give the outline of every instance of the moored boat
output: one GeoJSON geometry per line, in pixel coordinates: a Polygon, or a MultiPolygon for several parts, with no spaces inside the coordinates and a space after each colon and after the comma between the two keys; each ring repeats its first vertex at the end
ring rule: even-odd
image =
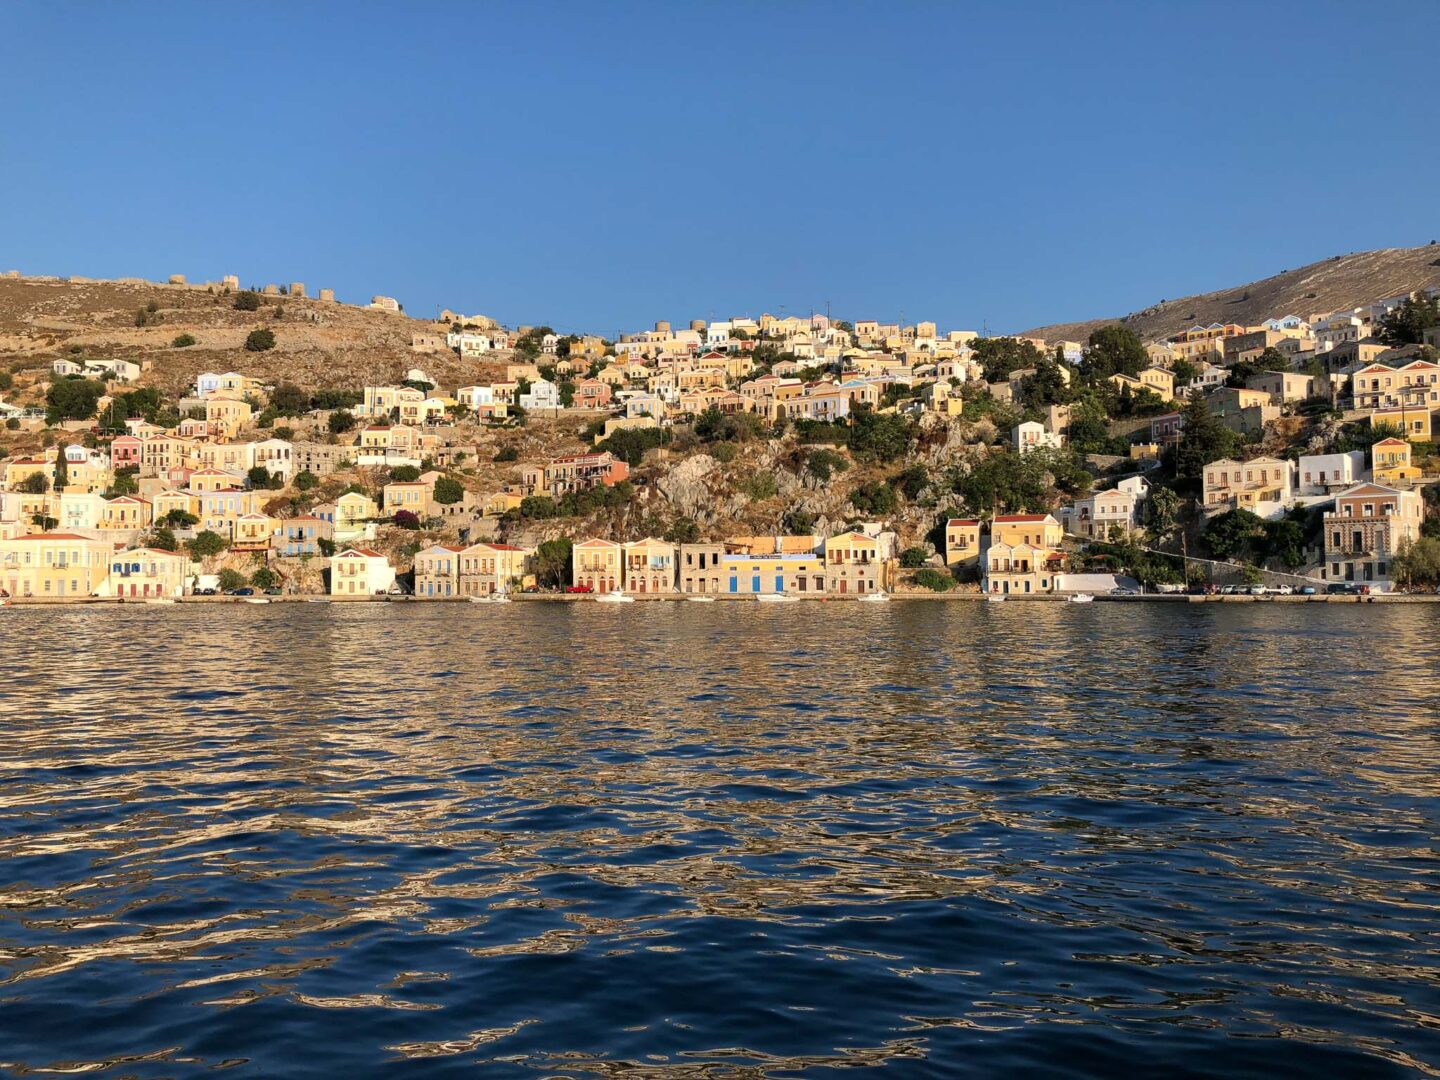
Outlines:
{"type": "Polygon", "coordinates": [[[715,598],[710,596],[698,595],[692,595],[685,598],[688,602],[695,602],[710,603],[715,602],[715,598]]]}
{"type": "Polygon", "coordinates": [[[798,602],[798,598],[794,596],[781,593],[761,593],[756,596],[757,601],[771,603],[794,602],[798,602]]]}
{"type": "Polygon", "coordinates": [[[1078,593],[1070,596],[1068,602],[1073,603],[1084,603],[1093,602],[1095,598],[1092,594],[1078,593]]]}
{"type": "Polygon", "coordinates": [[[987,602],[992,603],[999,603],[1006,600],[1006,596],[1003,594],[988,594],[986,597],[987,602]]]}
{"type": "Polygon", "coordinates": [[[595,598],[596,602],[615,603],[629,603],[634,602],[634,597],[617,590],[611,592],[599,594],[595,598]]]}
{"type": "Polygon", "coordinates": [[[865,595],[860,598],[861,602],[874,603],[880,603],[887,602],[891,599],[888,594],[882,590],[865,595]]]}

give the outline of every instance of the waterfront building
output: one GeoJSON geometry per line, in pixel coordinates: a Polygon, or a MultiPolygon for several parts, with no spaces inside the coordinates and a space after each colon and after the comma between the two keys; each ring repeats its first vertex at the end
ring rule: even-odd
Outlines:
{"type": "Polygon", "coordinates": [[[331,572],[330,595],[350,597],[370,596],[387,593],[395,584],[395,572],[384,555],[365,548],[356,548],[339,553],[330,559],[331,572]]]}
{"type": "Polygon", "coordinates": [[[827,539],[824,544],[825,588],[830,594],[845,595],[860,595],[880,591],[883,587],[883,568],[877,539],[859,532],[850,531],[827,539]]]}
{"type": "Polygon", "coordinates": [[[1351,488],[1336,497],[1335,509],[1324,515],[1324,561],[1320,576],[1326,580],[1358,583],[1383,592],[1391,587],[1394,557],[1404,544],[1419,538],[1424,511],[1420,494],[1413,490],[1401,490],[1373,483],[1364,483],[1351,488]]]}
{"type": "Polygon", "coordinates": [[[595,593],[606,593],[621,590],[624,584],[622,555],[623,550],[620,544],[607,540],[592,538],[572,545],[572,581],[576,587],[587,587],[595,593]]]}
{"type": "Polygon", "coordinates": [[[676,565],[676,548],[674,544],[653,538],[648,538],[623,545],[624,577],[624,591],[641,594],[670,593],[675,592],[676,565]]]}

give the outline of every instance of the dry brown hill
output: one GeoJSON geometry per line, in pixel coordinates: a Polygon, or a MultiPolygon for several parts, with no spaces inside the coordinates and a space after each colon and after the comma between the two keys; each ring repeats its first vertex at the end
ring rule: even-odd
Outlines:
{"type": "Polygon", "coordinates": [[[0,368],[44,368],[54,359],[78,354],[95,358],[119,358],[152,362],[152,371],[143,379],[173,393],[182,390],[202,371],[238,370],[268,381],[291,380],[305,388],[348,387],[397,381],[410,367],[421,367],[448,388],[486,372],[478,362],[458,360],[451,352],[424,354],[411,351],[411,333],[434,325],[398,314],[313,299],[265,296],[259,311],[236,311],[233,294],[209,291],[202,286],[0,278],[0,368]],[[274,331],[277,346],[266,352],[246,352],[242,345],[250,331],[263,327],[274,331]],[[190,334],[197,344],[180,349],[171,346],[179,334],[190,334]],[[154,304],[145,327],[135,326],[136,312],[154,304]]]}
{"type": "Polygon", "coordinates": [[[1440,285],[1440,243],[1423,247],[1375,250],[1334,257],[1250,283],[1163,302],[1125,316],[1049,325],[1025,331],[1023,336],[1084,341],[1094,329],[1118,321],[1130,327],[1147,341],[1166,338],[1197,324],[1225,323],[1256,324],[1269,317],[1296,314],[1306,319],[1313,314],[1349,309],[1383,298],[1440,285]]]}

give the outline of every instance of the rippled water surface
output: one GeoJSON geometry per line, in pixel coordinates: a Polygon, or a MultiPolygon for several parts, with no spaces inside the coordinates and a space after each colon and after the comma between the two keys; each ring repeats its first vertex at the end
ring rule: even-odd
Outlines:
{"type": "Polygon", "coordinates": [[[1440,609],[1373,605],[894,605],[314,605],[6,609],[0,625],[0,1072],[166,1077],[225,1069],[261,1076],[823,1076],[860,1068],[897,1076],[1029,1074],[1432,1075],[1440,1071],[1437,866],[1440,609]]]}

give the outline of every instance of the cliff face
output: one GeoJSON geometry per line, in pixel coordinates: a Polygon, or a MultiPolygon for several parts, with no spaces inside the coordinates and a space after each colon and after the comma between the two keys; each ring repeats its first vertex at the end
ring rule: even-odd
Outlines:
{"type": "Polygon", "coordinates": [[[1307,318],[1312,314],[1350,309],[1375,300],[1440,285],[1440,243],[1422,247],[1378,250],[1333,257],[1257,281],[1177,299],[1161,301],[1126,316],[1048,325],[1025,331],[1022,336],[1084,341],[1095,328],[1119,321],[1147,340],[1163,339],[1197,324],[1225,323],[1256,324],[1268,317],[1292,314],[1307,318]]]}

